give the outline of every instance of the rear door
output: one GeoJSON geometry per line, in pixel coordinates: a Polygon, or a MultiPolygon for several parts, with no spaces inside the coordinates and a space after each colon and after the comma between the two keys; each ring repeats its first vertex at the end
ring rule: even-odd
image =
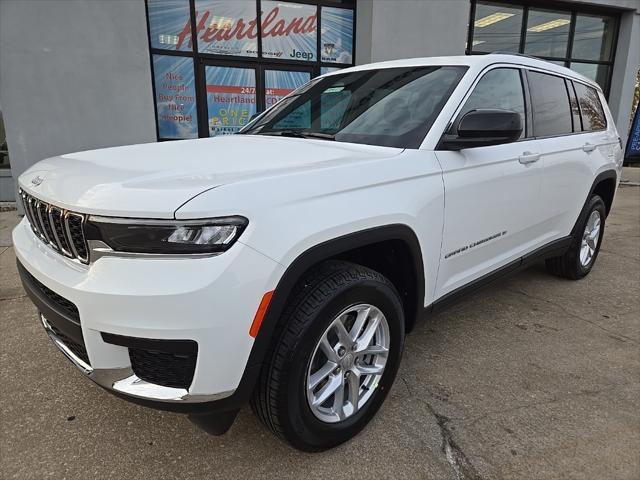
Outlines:
{"type": "Polygon", "coordinates": [[[591,87],[545,72],[529,70],[527,74],[532,103],[533,119],[533,131],[541,150],[541,164],[543,169],[540,202],[547,242],[560,238],[569,234],[586,199],[594,177],[594,171],[606,161],[603,147],[608,141],[606,130],[606,122],[597,91],[591,87]]]}
{"type": "Polygon", "coordinates": [[[543,233],[540,227],[541,216],[538,207],[540,184],[540,151],[536,141],[531,136],[524,75],[520,68],[504,67],[493,68],[482,75],[456,115],[452,127],[453,131],[463,115],[472,109],[502,109],[515,111],[521,114],[525,130],[519,140],[508,144],[470,148],[457,151],[435,151],[442,168],[445,193],[445,215],[440,263],[435,296],[440,297],[506,264],[539,245],[543,233]]]}

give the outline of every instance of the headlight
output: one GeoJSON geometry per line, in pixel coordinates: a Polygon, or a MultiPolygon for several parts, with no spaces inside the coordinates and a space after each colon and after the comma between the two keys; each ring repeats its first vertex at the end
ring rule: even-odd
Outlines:
{"type": "Polygon", "coordinates": [[[184,221],[174,220],[149,220],[119,219],[92,216],[88,220],[85,227],[85,233],[87,240],[99,240],[115,251],[137,253],[170,254],[201,254],[223,252],[230,248],[248,224],[247,218],[241,217],[230,217],[184,221]]]}

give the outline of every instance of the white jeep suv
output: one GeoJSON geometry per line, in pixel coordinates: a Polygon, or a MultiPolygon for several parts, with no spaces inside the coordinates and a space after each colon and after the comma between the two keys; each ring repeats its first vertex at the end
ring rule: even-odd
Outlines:
{"type": "Polygon", "coordinates": [[[377,412],[392,385],[401,359],[405,335],[418,321],[468,291],[542,258],[552,273],[576,280],[586,276],[594,265],[621,171],[621,143],[600,87],[567,68],[523,56],[492,54],[403,60],[348,68],[316,78],[250,122],[239,135],[111,148],[58,156],[38,162],[18,179],[26,216],[12,234],[24,288],[40,311],[40,321],[55,344],[88,378],[116,395],[141,404],[190,414],[190,419],[212,433],[224,433],[247,400],[267,427],[297,448],[310,451],[328,448],[353,437],[377,412]]]}

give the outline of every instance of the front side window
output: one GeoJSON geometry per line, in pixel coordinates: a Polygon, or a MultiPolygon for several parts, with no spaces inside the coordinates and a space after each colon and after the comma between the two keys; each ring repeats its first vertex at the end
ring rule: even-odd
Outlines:
{"type": "Polygon", "coordinates": [[[597,91],[593,88],[577,82],[574,82],[575,88],[582,117],[583,127],[585,131],[601,130],[606,128],[606,120],[601,102],[600,101],[597,91]]]}
{"type": "MultiPolygon", "coordinates": [[[[525,114],[525,108],[523,88],[519,69],[505,68],[498,68],[490,71],[482,77],[465,103],[463,108],[458,117],[459,120],[467,113],[472,110],[481,109],[497,109],[514,111],[520,114],[523,127],[526,125],[525,114]]],[[[525,135],[525,128],[521,136],[525,135]]]]}
{"type": "Polygon", "coordinates": [[[272,108],[240,133],[250,134],[292,136],[320,138],[337,141],[406,148],[418,148],[439,113],[466,70],[466,67],[452,66],[417,66],[360,71],[333,75],[319,79],[298,89],[272,108]]]}
{"type": "Polygon", "coordinates": [[[572,117],[568,95],[564,79],[560,77],[533,71],[528,71],[528,80],[532,103],[534,130],[534,136],[539,137],[552,136],[572,133],[572,117]]]}

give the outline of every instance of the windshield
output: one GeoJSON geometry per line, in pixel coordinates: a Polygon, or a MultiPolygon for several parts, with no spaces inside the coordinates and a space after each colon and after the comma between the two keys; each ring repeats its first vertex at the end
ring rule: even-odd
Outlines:
{"type": "Polygon", "coordinates": [[[414,66],[360,71],[321,77],[299,88],[245,127],[240,134],[290,136],[405,148],[418,148],[445,103],[466,70],[463,66],[414,66]]]}

